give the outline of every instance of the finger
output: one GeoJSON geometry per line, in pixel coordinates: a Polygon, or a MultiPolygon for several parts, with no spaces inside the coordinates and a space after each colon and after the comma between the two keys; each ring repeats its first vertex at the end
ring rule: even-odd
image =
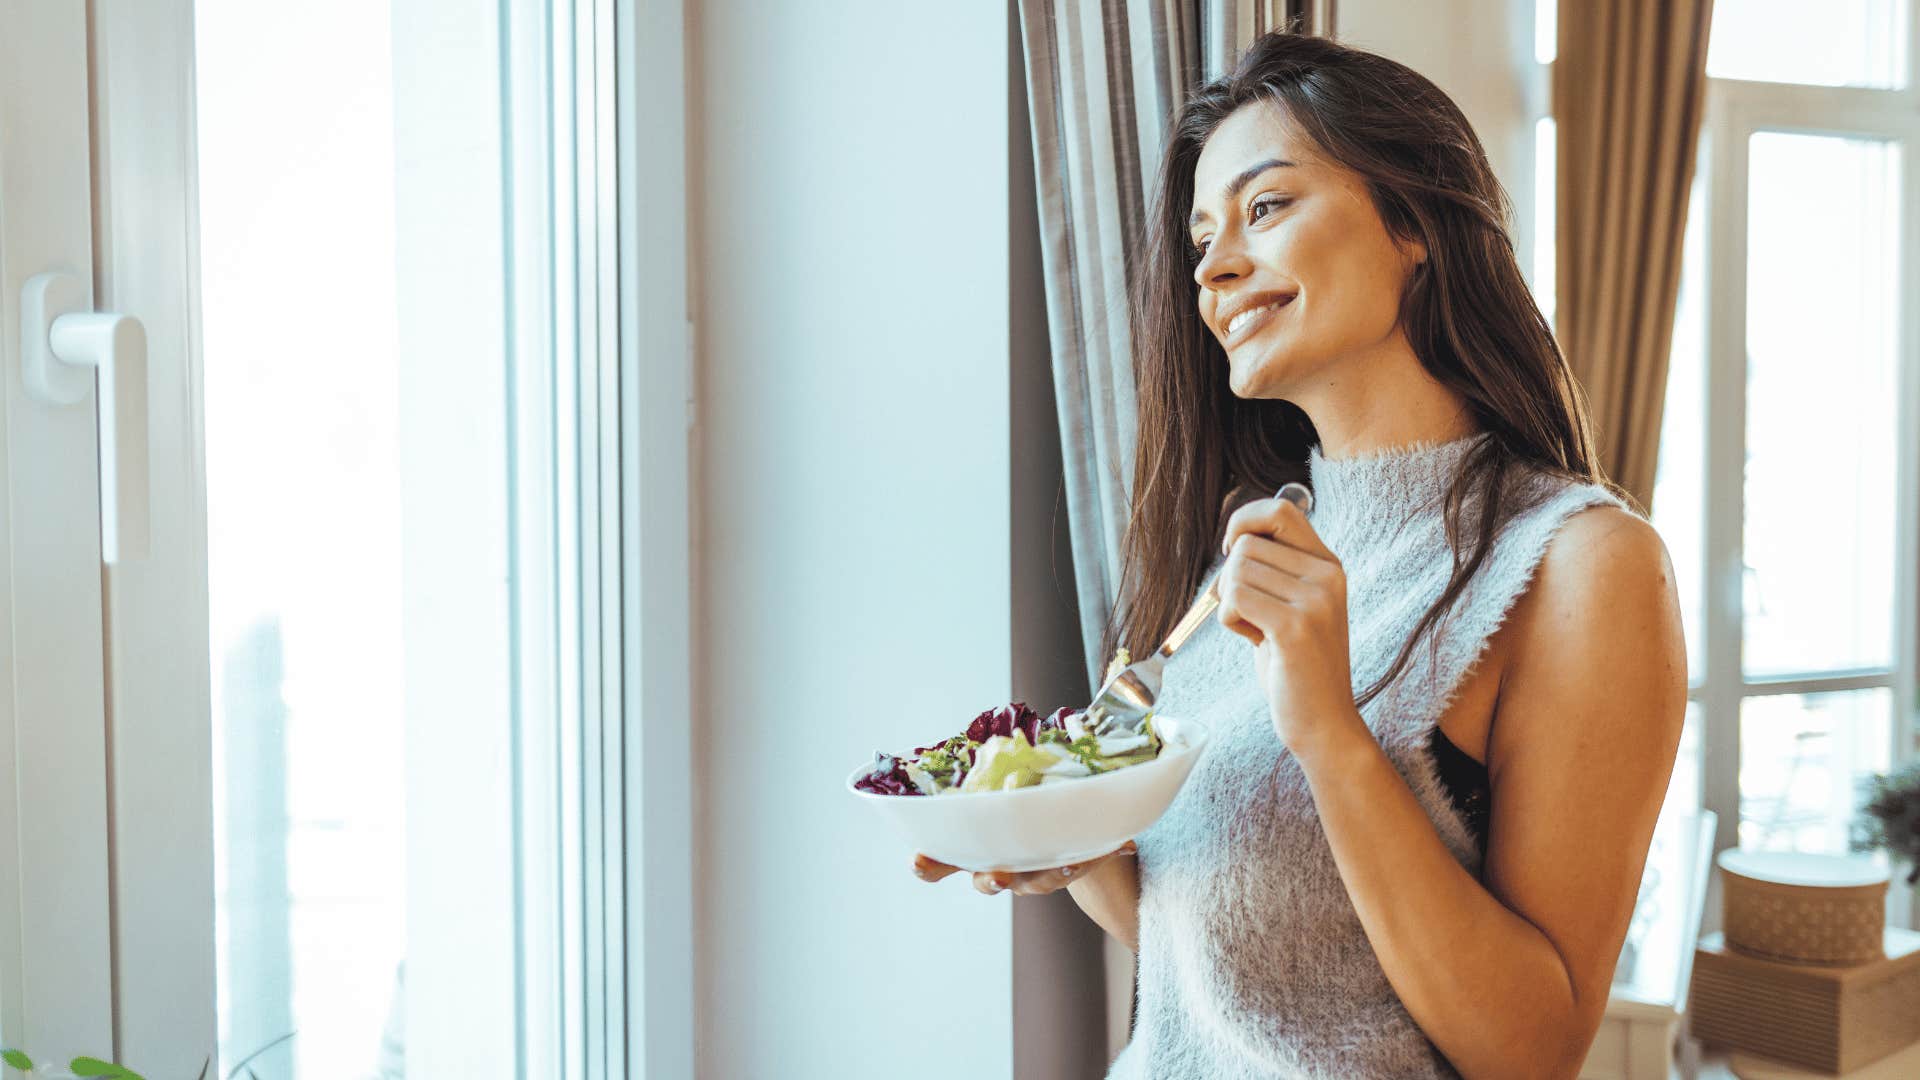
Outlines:
{"type": "Polygon", "coordinates": [[[1264,570],[1280,573],[1290,580],[1318,581],[1332,564],[1312,554],[1259,535],[1245,534],[1235,542],[1234,551],[1228,558],[1233,571],[1242,575],[1255,574],[1265,577],[1264,570]]]}
{"type": "Polygon", "coordinates": [[[1275,536],[1282,525],[1277,508],[1284,500],[1268,498],[1252,501],[1239,508],[1230,516],[1223,536],[1222,552],[1231,552],[1234,542],[1239,536],[1251,533],[1266,536],[1275,536]]]}
{"type": "Polygon", "coordinates": [[[1042,895],[1059,890],[1085,877],[1101,865],[1116,856],[1132,854],[1138,850],[1135,841],[1129,839],[1120,847],[1109,853],[1087,860],[1044,870],[1013,875],[1010,890],[1021,895],[1042,895]]]}
{"type": "Polygon", "coordinates": [[[1222,551],[1230,552],[1241,535],[1260,536],[1337,563],[1337,559],[1321,540],[1309,521],[1306,513],[1289,500],[1270,498],[1251,503],[1237,511],[1229,521],[1223,541],[1222,551]]]}
{"type": "Polygon", "coordinates": [[[1244,595],[1234,585],[1232,580],[1223,574],[1218,586],[1220,598],[1214,617],[1220,625],[1257,645],[1264,640],[1264,634],[1244,616],[1241,605],[1244,595]]]}
{"type": "Polygon", "coordinates": [[[1338,559],[1320,538],[1311,523],[1306,512],[1290,501],[1276,499],[1275,516],[1281,521],[1277,531],[1280,542],[1299,549],[1311,555],[1338,564],[1338,559]]]}
{"type": "Polygon", "coordinates": [[[1250,538],[1242,538],[1219,581],[1219,604],[1216,617],[1221,625],[1258,645],[1270,635],[1249,616],[1250,604],[1257,596],[1264,595],[1291,602],[1294,592],[1312,588],[1294,575],[1245,558],[1245,549],[1255,542],[1250,538]]]}
{"type": "Polygon", "coordinates": [[[991,872],[974,872],[973,877],[974,885],[977,891],[989,895],[995,895],[1005,890],[1010,883],[1012,875],[1005,871],[993,871],[991,872]]]}
{"type": "Polygon", "coordinates": [[[1281,632],[1282,626],[1293,617],[1294,606],[1290,601],[1259,588],[1247,587],[1237,578],[1222,585],[1221,600],[1216,616],[1222,625],[1257,645],[1269,638],[1287,638],[1288,634],[1281,632]]]}
{"type": "Polygon", "coordinates": [[[1087,870],[1102,860],[1105,856],[1086,862],[1015,875],[1011,890],[1020,895],[1043,895],[1059,890],[1085,874],[1087,870]]]}
{"type": "Polygon", "coordinates": [[[931,882],[941,880],[956,872],[958,868],[933,859],[923,854],[916,853],[913,863],[913,872],[923,880],[931,882]]]}

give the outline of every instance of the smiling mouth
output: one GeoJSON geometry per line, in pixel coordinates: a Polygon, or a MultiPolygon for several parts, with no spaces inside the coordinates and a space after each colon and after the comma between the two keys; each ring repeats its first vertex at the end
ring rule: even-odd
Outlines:
{"type": "Polygon", "coordinates": [[[1226,330],[1225,344],[1230,345],[1249,336],[1267,323],[1277,313],[1291,304],[1297,294],[1291,294],[1272,302],[1239,314],[1230,322],[1226,330]]]}

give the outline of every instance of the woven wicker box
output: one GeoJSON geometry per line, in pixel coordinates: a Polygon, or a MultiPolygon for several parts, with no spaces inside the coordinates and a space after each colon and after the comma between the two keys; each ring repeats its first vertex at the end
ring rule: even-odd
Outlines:
{"type": "Polygon", "coordinates": [[[1815,1080],[1820,1077],[1835,1080],[1913,1080],[1920,1075],[1920,1041],[1859,1069],[1843,1074],[1833,1074],[1808,1070],[1778,1062],[1742,1051],[1734,1051],[1727,1059],[1728,1070],[1738,1080],[1815,1080]]]}
{"type": "Polygon", "coordinates": [[[1894,928],[1883,928],[1883,959],[1845,966],[1788,964],[1752,957],[1726,947],[1722,933],[1702,937],[1696,952],[1690,991],[1691,1033],[1699,1039],[1831,1074],[1854,1071],[1920,1039],[1920,933],[1894,928]]]}
{"type": "Polygon", "coordinates": [[[1728,850],[1718,856],[1723,888],[1725,942],[1742,953],[1789,963],[1818,964],[1857,964],[1883,957],[1881,930],[1885,923],[1885,898],[1890,877],[1887,867],[1870,858],[1783,852],[1728,850]]]}

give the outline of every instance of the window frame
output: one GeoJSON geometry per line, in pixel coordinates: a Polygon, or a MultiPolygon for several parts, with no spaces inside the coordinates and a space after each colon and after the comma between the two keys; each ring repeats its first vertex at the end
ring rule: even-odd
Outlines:
{"type": "MultiPolygon", "coordinates": [[[[506,446],[472,468],[505,468],[508,568],[480,583],[510,605],[511,697],[487,729],[513,756],[512,805],[486,822],[512,845],[465,844],[452,862],[483,848],[489,883],[513,890],[515,941],[489,944],[489,976],[510,965],[510,1028],[448,1053],[491,1051],[511,1039],[518,1076],[690,1075],[694,1060],[692,698],[692,329],[689,317],[684,0],[440,0],[407,9],[410,20],[484,20],[499,57],[492,94],[502,127],[461,152],[499,141],[499,198],[505,307],[531,317],[495,322],[503,349],[461,353],[461,335],[486,330],[487,297],[440,349],[495,381],[458,400],[507,411],[506,446]],[[550,941],[533,924],[559,925],[550,941]]],[[[86,1052],[128,1062],[150,1074],[193,1075],[218,1044],[210,697],[193,0],[104,6],[84,20],[59,2],[26,7],[0,51],[23,60],[11,74],[39,88],[8,139],[4,194],[37,214],[13,213],[0,238],[10,308],[22,277],[57,262],[97,280],[100,303],[129,303],[150,333],[154,554],[147,564],[100,571],[92,419],[77,408],[50,414],[0,384],[0,428],[16,452],[0,463],[0,498],[19,519],[0,541],[0,669],[0,868],[0,1027],[39,1059],[86,1052]],[[7,637],[9,627],[33,626],[33,641],[7,637]]],[[[409,970],[409,998],[428,1002],[409,970]]]]}
{"type": "Polygon", "coordinates": [[[629,1074],[660,1077],[690,1076],[695,1073],[695,806],[691,762],[696,752],[693,650],[698,559],[694,443],[697,419],[691,249],[687,222],[694,216],[688,187],[687,0],[613,0],[615,192],[618,279],[619,545],[620,588],[617,599],[622,635],[614,661],[621,667],[619,766],[624,770],[623,847],[613,851],[625,896],[625,1053],[629,1074]]]}
{"type": "MultiPolygon", "coordinates": [[[[0,503],[0,775],[7,783],[0,805],[0,1041],[45,1062],[97,1051],[113,1039],[114,941],[109,891],[114,879],[109,759],[124,748],[109,738],[108,718],[115,713],[102,663],[107,598],[116,585],[144,568],[132,562],[102,567],[97,472],[97,405],[92,395],[70,405],[53,405],[25,391],[19,317],[23,286],[41,272],[62,271],[80,278],[96,312],[118,293],[111,282],[95,279],[101,227],[87,194],[95,162],[89,138],[88,19],[79,4],[32,3],[8,7],[0,49],[0,272],[0,503]]],[[[142,822],[120,822],[123,832],[138,832],[142,822]]],[[[162,424],[148,438],[166,439],[162,424]]]]}
{"type": "MultiPolygon", "coordinates": [[[[1705,266],[1698,268],[1705,300],[1701,515],[1700,670],[1689,674],[1688,701],[1699,709],[1701,807],[1717,813],[1715,851],[1739,847],[1741,706],[1750,697],[1887,687],[1892,698],[1890,762],[1893,769],[1920,757],[1920,340],[1920,69],[1920,3],[1905,3],[1906,84],[1895,88],[1836,87],[1709,77],[1696,168],[1704,174],[1705,266]],[[1743,669],[1743,568],[1746,342],[1747,147],[1756,130],[1880,139],[1899,145],[1903,207],[1913,208],[1900,223],[1901,294],[1897,340],[1899,381],[1896,420],[1893,660],[1884,668],[1748,677],[1743,669]]],[[[1920,926],[1920,893],[1895,874],[1886,902],[1895,925],[1920,926]]],[[[1536,62],[1527,95],[1536,134],[1539,120],[1552,117],[1552,61],[1536,62]]],[[[1551,228],[1553,209],[1536,206],[1530,225],[1551,228]]],[[[1533,0],[1531,18],[1550,17],[1556,0],[1533,0]]],[[[1708,929],[1718,924],[1718,904],[1708,902],[1708,929]]],[[[1523,185],[1532,193],[1534,176],[1523,185]]]]}
{"type": "MultiPolygon", "coordinates": [[[[1705,364],[1703,555],[1701,589],[1702,669],[1688,696],[1702,708],[1702,801],[1720,815],[1715,849],[1739,847],[1741,709],[1749,698],[1887,687],[1891,693],[1890,762],[1896,769],[1920,752],[1915,722],[1916,671],[1920,671],[1920,494],[1920,287],[1920,213],[1909,211],[1900,223],[1901,297],[1896,334],[1900,387],[1896,413],[1894,616],[1891,664],[1883,668],[1807,671],[1775,676],[1749,676],[1743,668],[1744,466],[1746,453],[1748,146],[1756,131],[1886,140],[1899,146],[1903,207],[1920,207],[1920,99],[1913,81],[1897,90],[1822,87],[1711,78],[1702,134],[1702,165],[1706,170],[1705,364]]],[[[1915,893],[1895,876],[1887,904],[1894,919],[1915,926],[1915,893]]],[[[1910,26],[1920,23],[1909,7],[1910,26]]]]}

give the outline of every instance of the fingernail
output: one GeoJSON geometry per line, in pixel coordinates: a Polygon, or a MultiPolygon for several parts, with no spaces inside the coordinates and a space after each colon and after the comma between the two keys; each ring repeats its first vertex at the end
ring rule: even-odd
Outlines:
{"type": "Polygon", "coordinates": [[[1076,869],[1072,866],[1066,866],[1061,869],[1061,875],[1064,877],[1070,877],[1074,875],[1076,869]]]}
{"type": "Polygon", "coordinates": [[[1125,851],[1132,852],[1137,852],[1137,842],[1130,840],[1123,845],[1125,851]]]}

